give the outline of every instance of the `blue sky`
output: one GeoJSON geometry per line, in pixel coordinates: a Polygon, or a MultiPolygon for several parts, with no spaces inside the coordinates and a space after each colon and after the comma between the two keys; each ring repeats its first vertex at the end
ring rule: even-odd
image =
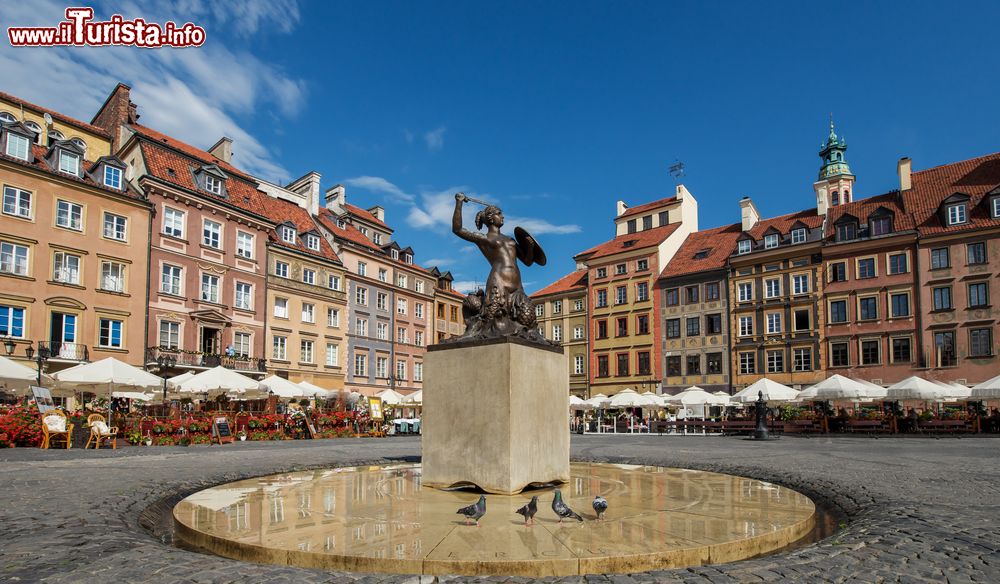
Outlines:
{"type": "MultiPolygon", "coordinates": [[[[523,224],[539,238],[550,259],[548,266],[523,272],[530,292],[573,269],[571,255],[611,237],[615,200],[635,205],[672,194],[675,182],[666,170],[676,159],[686,163],[685,184],[700,202],[703,229],[739,220],[738,198],[749,194],[768,217],[809,207],[830,111],[849,144],[848,159],[857,178],[856,196],[876,195],[896,186],[895,163],[900,156],[912,156],[915,170],[1000,150],[1000,49],[995,40],[1000,3],[964,3],[508,2],[295,2],[288,0],[217,3],[182,0],[170,2],[95,3],[99,17],[116,10],[128,17],[196,22],[207,29],[208,42],[200,49],[158,50],[115,48],[61,49],[0,49],[1,89],[88,120],[118,79],[130,84],[144,122],[205,148],[223,134],[233,137],[238,164],[269,179],[289,180],[314,169],[323,175],[324,187],[345,182],[349,201],[362,206],[383,205],[400,243],[414,247],[419,262],[451,270],[459,282],[483,281],[488,269],[482,258],[448,232],[454,190],[499,202],[508,217],[507,231],[523,224]]],[[[3,1],[0,8],[4,25],[55,24],[67,4],[45,0],[36,4],[3,1]]]]}

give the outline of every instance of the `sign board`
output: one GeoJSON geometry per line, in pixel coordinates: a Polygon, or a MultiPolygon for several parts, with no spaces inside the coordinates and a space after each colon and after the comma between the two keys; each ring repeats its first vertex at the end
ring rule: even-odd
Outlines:
{"type": "Polygon", "coordinates": [[[56,408],[51,395],[49,389],[41,386],[30,386],[31,391],[39,412],[43,414],[56,408]]]}
{"type": "Polygon", "coordinates": [[[232,442],[235,440],[232,434],[227,418],[223,417],[217,417],[213,419],[212,428],[212,433],[216,440],[220,445],[226,442],[232,442]]]}
{"type": "Polygon", "coordinates": [[[369,408],[370,418],[373,420],[383,420],[382,398],[377,397],[368,397],[369,404],[369,408]]]}

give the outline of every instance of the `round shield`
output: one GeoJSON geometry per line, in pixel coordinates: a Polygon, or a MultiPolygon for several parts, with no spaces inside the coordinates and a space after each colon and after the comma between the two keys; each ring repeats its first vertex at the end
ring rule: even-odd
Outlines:
{"type": "Polygon", "coordinates": [[[547,259],[543,250],[534,238],[524,229],[520,227],[515,227],[514,234],[517,245],[518,257],[524,264],[529,266],[535,264],[542,266],[546,265],[547,259]]]}

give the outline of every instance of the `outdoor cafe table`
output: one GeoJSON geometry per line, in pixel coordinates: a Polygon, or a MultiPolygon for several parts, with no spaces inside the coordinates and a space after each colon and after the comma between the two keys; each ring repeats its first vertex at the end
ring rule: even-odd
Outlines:
{"type": "Polygon", "coordinates": [[[396,429],[396,433],[404,433],[408,432],[419,433],[420,427],[420,418],[397,418],[392,421],[396,429]]]}

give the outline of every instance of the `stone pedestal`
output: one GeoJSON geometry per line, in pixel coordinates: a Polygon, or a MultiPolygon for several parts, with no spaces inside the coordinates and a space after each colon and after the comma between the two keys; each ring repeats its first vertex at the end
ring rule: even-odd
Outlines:
{"type": "Polygon", "coordinates": [[[569,481],[568,372],[565,355],[560,347],[545,348],[514,339],[498,339],[490,341],[431,346],[424,358],[424,384],[422,422],[422,485],[443,488],[459,485],[475,485],[489,493],[515,494],[532,484],[569,481]]]}

